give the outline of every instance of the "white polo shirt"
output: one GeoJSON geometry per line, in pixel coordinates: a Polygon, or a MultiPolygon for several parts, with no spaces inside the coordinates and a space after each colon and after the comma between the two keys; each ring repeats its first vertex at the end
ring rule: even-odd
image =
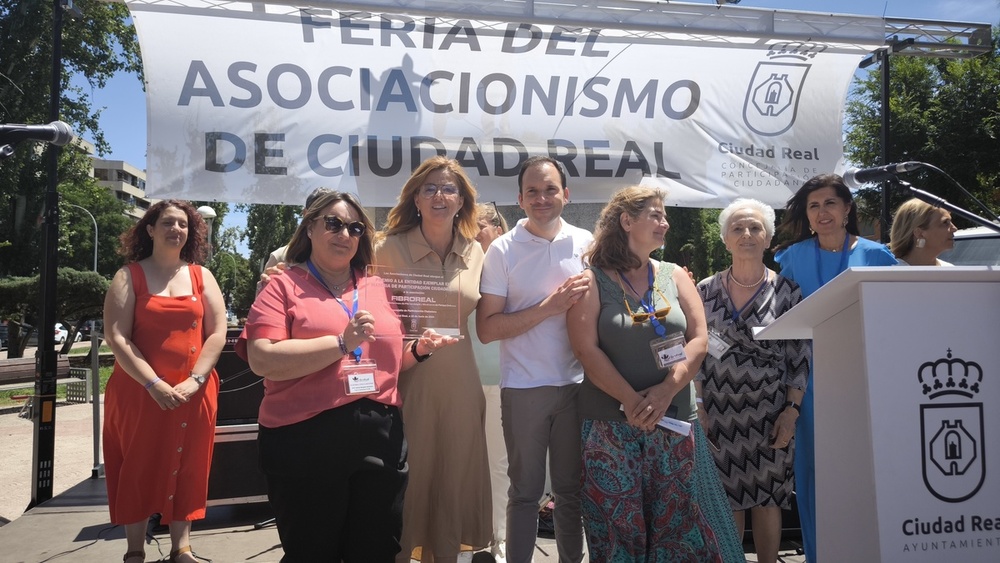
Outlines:
{"type": "MultiPolygon", "coordinates": [[[[581,273],[585,268],[582,257],[594,238],[591,233],[571,225],[560,219],[561,229],[552,241],[532,235],[524,226],[526,219],[521,219],[515,227],[494,241],[486,253],[481,280],[480,293],[506,297],[504,313],[513,313],[538,304],[571,276],[581,273]]],[[[565,314],[559,314],[547,318],[525,333],[500,341],[501,387],[530,388],[545,386],[561,386],[582,382],[584,369],[573,354],[568,338],[565,314]]]]}

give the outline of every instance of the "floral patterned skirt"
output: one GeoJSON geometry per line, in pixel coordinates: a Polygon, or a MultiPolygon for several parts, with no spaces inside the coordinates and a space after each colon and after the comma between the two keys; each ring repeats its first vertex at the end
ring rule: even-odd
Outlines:
{"type": "Polygon", "coordinates": [[[581,496],[590,560],[605,562],[680,562],[702,563],[722,561],[716,536],[706,519],[694,493],[695,445],[693,434],[683,436],[660,428],[648,433],[620,421],[597,421],[585,419],[582,426],[583,458],[583,482],[581,496]]]}

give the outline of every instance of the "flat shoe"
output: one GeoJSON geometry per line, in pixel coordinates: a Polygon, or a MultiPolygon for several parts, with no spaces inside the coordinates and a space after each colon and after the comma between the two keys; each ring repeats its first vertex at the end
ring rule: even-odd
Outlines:
{"type": "Polygon", "coordinates": [[[176,563],[179,556],[183,554],[192,552],[192,548],[190,546],[185,546],[171,552],[168,559],[169,563],[176,563]]]}

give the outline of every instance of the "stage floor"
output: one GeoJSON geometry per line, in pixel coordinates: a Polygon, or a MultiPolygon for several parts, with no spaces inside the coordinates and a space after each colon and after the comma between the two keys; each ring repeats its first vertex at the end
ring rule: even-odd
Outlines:
{"type": "MultiPolygon", "coordinates": [[[[4,561],[33,563],[45,561],[61,561],[98,562],[119,561],[125,550],[124,529],[109,523],[104,479],[87,479],[50,500],[34,508],[0,528],[0,556],[4,561]]],[[[198,554],[217,563],[268,563],[280,561],[282,553],[276,530],[272,525],[257,529],[254,525],[268,519],[270,515],[267,503],[209,506],[206,519],[194,523],[191,543],[198,554]]],[[[165,528],[154,533],[154,539],[146,547],[146,561],[159,561],[169,553],[169,536],[165,528]]],[[[534,562],[539,563],[558,562],[554,540],[538,538],[534,562]]],[[[805,558],[794,554],[794,545],[785,544],[780,560],[791,563],[801,563],[805,558]]],[[[748,552],[747,561],[756,561],[754,554],[748,552]]]]}

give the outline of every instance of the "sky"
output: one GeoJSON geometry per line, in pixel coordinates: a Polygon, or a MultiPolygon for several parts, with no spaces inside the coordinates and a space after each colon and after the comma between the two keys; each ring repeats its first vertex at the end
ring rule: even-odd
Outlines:
{"type": "MultiPolygon", "coordinates": [[[[885,16],[948,21],[977,22],[1000,24],[1000,0],[742,0],[738,7],[745,7],[875,16],[885,16]]],[[[142,170],[146,167],[146,106],[145,95],[136,76],[123,74],[112,78],[102,90],[91,90],[85,82],[77,81],[91,97],[94,108],[104,108],[100,120],[101,126],[112,151],[104,157],[113,160],[122,160],[142,170]]],[[[225,227],[240,225],[245,219],[244,215],[230,211],[225,227]]],[[[238,248],[241,254],[248,254],[246,247],[238,248]]],[[[715,3],[711,0],[700,0],[694,3],[715,3]]]]}

